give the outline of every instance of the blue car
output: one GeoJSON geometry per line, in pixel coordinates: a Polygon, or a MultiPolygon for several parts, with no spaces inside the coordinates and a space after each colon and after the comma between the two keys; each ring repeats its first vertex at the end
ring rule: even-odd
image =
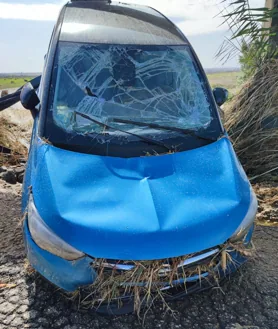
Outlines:
{"type": "Polygon", "coordinates": [[[200,63],[188,40],[170,20],[152,8],[107,1],[72,1],[63,7],[53,32],[42,76],[26,84],[21,92],[21,100],[24,107],[32,111],[34,119],[33,133],[23,188],[22,210],[25,215],[23,230],[28,259],[36,270],[55,285],[69,292],[94,286],[104,272],[106,280],[110,276],[126,277],[142,263],[144,270],[153,264],[160,264],[159,274],[160,282],[147,283],[142,280],[118,283],[118,293],[107,303],[100,291],[98,311],[119,314],[134,311],[135,297],[130,288],[157,286],[169,301],[210,287],[237,270],[248,258],[257,207],[256,197],[221,122],[219,108],[227,99],[227,91],[222,88],[211,89],[200,63]]]}

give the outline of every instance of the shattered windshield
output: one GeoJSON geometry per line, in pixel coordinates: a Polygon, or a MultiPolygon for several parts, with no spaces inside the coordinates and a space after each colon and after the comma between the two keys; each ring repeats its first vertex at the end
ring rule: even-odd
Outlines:
{"type": "Polygon", "coordinates": [[[217,140],[221,132],[221,128],[215,107],[208,92],[208,86],[204,76],[191,52],[190,46],[122,45],[92,44],[68,42],[59,42],[54,61],[47,108],[44,125],[43,136],[56,146],[80,152],[95,154],[128,157],[150,154],[162,154],[166,151],[179,151],[193,149],[217,140]]]}
{"type": "Polygon", "coordinates": [[[132,121],[143,123],[153,123],[164,126],[180,128],[195,129],[208,127],[212,119],[210,105],[203,83],[198,74],[197,69],[187,46],[126,46],[67,43],[63,42],[59,44],[57,60],[57,74],[54,98],[51,108],[55,124],[64,130],[81,134],[101,133],[104,127],[90,120],[88,116],[115,129],[119,128],[124,131],[145,130],[144,126],[135,125],[132,121]],[[82,114],[86,114],[86,119],[82,114]]]}

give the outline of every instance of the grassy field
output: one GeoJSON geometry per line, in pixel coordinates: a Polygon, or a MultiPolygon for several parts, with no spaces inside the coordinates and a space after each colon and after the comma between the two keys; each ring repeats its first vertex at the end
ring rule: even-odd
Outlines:
{"type": "Polygon", "coordinates": [[[230,96],[231,97],[237,94],[240,88],[240,82],[241,72],[219,72],[221,73],[217,73],[209,74],[207,75],[212,88],[218,87],[222,87],[226,88],[229,92],[230,96]]]}
{"type": "Polygon", "coordinates": [[[1,77],[0,80],[0,89],[4,89],[15,88],[21,87],[23,85],[28,81],[32,79],[32,77],[1,77]]]}
{"type": "MultiPolygon", "coordinates": [[[[240,80],[241,73],[239,72],[222,72],[218,73],[208,74],[208,78],[212,87],[212,88],[217,87],[223,87],[229,90],[231,96],[235,95],[238,92],[240,84],[239,80],[240,80]]],[[[32,77],[0,77],[0,89],[16,88],[20,87],[26,83],[28,81],[32,79],[32,77]]]]}

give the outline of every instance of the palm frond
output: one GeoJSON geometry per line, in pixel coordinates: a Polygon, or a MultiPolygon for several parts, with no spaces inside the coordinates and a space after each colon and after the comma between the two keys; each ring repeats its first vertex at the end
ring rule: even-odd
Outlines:
{"type": "Polygon", "coordinates": [[[265,23],[278,18],[278,8],[269,9],[265,7],[255,8],[251,7],[249,0],[239,0],[235,1],[231,0],[223,0],[222,3],[223,7],[220,11],[219,15],[223,18],[223,24],[227,24],[229,29],[232,33],[231,37],[224,40],[216,55],[222,62],[226,62],[233,57],[240,53],[243,45],[250,44],[256,44],[257,50],[256,56],[261,59],[268,57],[274,57],[277,53],[277,48],[272,41],[276,35],[278,30],[277,27],[269,26],[268,28],[265,23]]]}

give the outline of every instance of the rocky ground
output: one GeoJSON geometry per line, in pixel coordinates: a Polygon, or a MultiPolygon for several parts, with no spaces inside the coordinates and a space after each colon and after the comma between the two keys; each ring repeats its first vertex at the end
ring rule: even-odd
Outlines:
{"type": "Polygon", "coordinates": [[[18,164],[20,165],[8,166],[10,167],[5,166],[1,166],[0,169],[0,179],[1,179],[8,183],[12,184],[21,183],[22,185],[24,176],[25,168],[25,164],[18,164]]]}
{"type": "MultiPolygon", "coordinates": [[[[20,197],[21,184],[10,185],[0,179],[0,203],[1,207],[0,226],[0,329],[45,328],[83,329],[92,328],[113,328],[117,329],[142,328],[142,321],[138,320],[136,316],[131,315],[114,318],[100,316],[91,311],[84,311],[78,308],[78,301],[71,301],[58,290],[30,269],[26,261],[21,232],[20,197]]],[[[257,248],[257,254],[255,258],[242,268],[240,272],[222,285],[222,289],[219,288],[191,296],[182,301],[176,302],[171,304],[174,314],[165,313],[159,306],[147,314],[144,325],[147,329],[161,328],[174,329],[174,328],[219,329],[278,329],[278,255],[277,251],[278,239],[278,227],[257,227],[254,240],[257,248]]]]}

